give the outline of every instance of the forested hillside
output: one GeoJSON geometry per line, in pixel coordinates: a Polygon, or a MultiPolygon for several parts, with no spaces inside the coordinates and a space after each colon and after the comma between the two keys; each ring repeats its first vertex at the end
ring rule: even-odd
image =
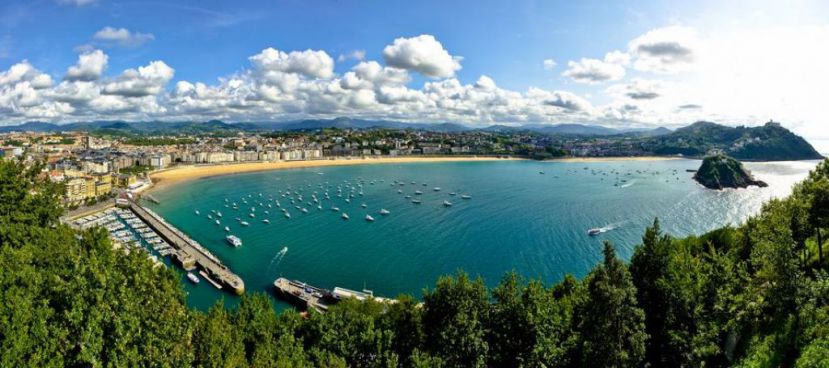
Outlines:
{"type": "Polygon", "coordinates": [[[698,237],[674,238],[660,231],[658,220],[646,231],[629,264],[616,257],[612,244],[605,243],[603,259],[583,281],[568,276],[553,286],[508,273],[493,290],[462,272],[442,278],[422,294],[422,306],[411,296],[400,296],[400,302],[390,306],[352,301],[341,303],[324,315],[312,313],[305,319],[292,310],[277,315],[266,295],[246,295],[235,311],[216,306],[206,313],[188,309],[174,269],[153,266],[139,251],[128,255],[113,249],[103,229],[77,232],[59,223],[61,187],[42,178],[40,166],[27,169],[17,162],[1,161],[0,166],[0,367],[116,366],[207,367],[487,367],[730,367],[829,367],[829,287],[822,244],[829,226],[829,161],[822,163],[787,199],[768,202],[760,213],[738,227],[726,227],[698,237]]]}

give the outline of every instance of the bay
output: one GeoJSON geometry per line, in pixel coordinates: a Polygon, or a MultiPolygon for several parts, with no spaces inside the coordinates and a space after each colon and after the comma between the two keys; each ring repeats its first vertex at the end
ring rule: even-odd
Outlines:
{"type": "MultiPolygon", "coordinates": [[[[633,160],[600,162],[555,162],[515,161],[379,164],[282,170],[197,179],[153,192],[160,204],[145,204],[213,252],[245,281],[247,292],[265,292],[272,296],[272,282],[278,277],[298,279],[323,288],[372,289],[376,295],[393,296],[406,292],[418,297],[442,275],[452,274],[461,269],[473,275],[480,275],[489,286],[496,285],[505,272],[511,271],[552,284],[569,274],[582,278],[601,258],[602,240],[612,240],[622,258],[629,259],[645,228],[658,216],[664,230],[675,236],[698,234],[729,224],[738,224],[757,211],[768,198],[787,196],[794,184],[803,179],[818,161],[746,163],[756,177],[767,182],[770,187],[717,191],[707,190],[692,180],[689,170],[698,168],[699,160],[633,160]],[[234,249],[225,242],[225,225],[245,244],[234,249]],[[220,227],[205,217],[212,209],[223,213],[220,227]],[[606,232],[589,237],[587,229],[602,228],[606,232]],[[283,216],[274,199],[291,213],[290,219],[283,216]],[[315,192],[322,208],[318,210],[311,197],[315,192]],[[247,227],[239,225],[236,217],[251,224],[247,227]],[[239,205],[239,211],[231,210],[233,201],[239,205]],[[379,214],[380,208],[391,212],[386,216],[379,214]],[[371,223],[364,219],[367,214],[376,219],[371,223]],[[348,221],[341,218],[343,211],[351,217],[348,221]],[[307,215],[294,207],[307,208],[307,215]],[[342,190],[343,198],[337,197],[338,188],[342,190]],[[253,206],[255,218],[248,217],[253,206]],[[344,199],[353,193],[350,204],[344,199]],[[331,200],[323,198],[327,189],[331,200]]],[[[219,300],[234,306],[239,298],[215,289],[206,283],[191,285],[181,273],[190,305],[205,310],[219,300]]],[[[288,305],[276,301],[278,309],[288,305]]]]}

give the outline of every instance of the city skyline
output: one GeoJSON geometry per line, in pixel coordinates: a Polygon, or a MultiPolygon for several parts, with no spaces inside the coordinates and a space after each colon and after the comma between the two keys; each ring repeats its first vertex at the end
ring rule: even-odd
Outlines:
{"type": "Polygon", "coordinates": [[[6,125],[29,121],[69,122],[105,119],[139,120],[183,120],[274,121],[341,116],[422,122],[456,122],[474,125],[537,123],[588,123],[612,127],[681,126],[700,119],[729,124],[757,125],[772,119],[813,141],[828,138],[821,130],[819,90],[829,82],[829,73],[821,68],[829,59],[829,52],[819,45],[829,41],[826,5],[808,1],[779,4],[758,1],[740,6],[709,2],[675,7],[666,2],[592,3],[578,4],[522,2],[513,6],[474,7],[472,3],[396,5],[377,3],[352,4],[318,3],[289,8],[282,2],[267,6],[253,1],[230,5],[210,1],[195,7],[186,2],[114,2],[103,0],[60,0],[35,3],[11,1],[2,7],[0,42],[0,120],[6,125]]]}

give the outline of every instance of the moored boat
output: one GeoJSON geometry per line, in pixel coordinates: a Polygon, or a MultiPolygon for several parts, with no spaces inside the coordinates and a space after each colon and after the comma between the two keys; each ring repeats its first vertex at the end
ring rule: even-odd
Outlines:
{"type": "Polygon", "coordinates": [[[239,247],[243,244],[242,243],[241,239],[233,235],[228,235],[226,238],[226,240],[231,246],[235,247],[239,247]]]}
{"type": "Polygon", "coordinates": [[[200,279],[194,274],[190,272],[188,272],[187,275],[187,277],[191,283],[196,284],[200,283],[200,279]]]}

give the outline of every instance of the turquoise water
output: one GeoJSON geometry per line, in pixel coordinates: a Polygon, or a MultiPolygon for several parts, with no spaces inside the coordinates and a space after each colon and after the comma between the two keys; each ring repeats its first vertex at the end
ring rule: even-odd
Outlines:
{"type": "MultiPolygon", "coordinates": [[[[440,276],[463,269],[495,286],[505,272],[513,270],[551,285],[569,273],[581,278],[601,259],[602,239],[614,241],[621,256],[628,259],[646,227],[658,216],[665,230],[674,235],[698,234],[730,223],[736,224],[758,211],[765,199],[788,194],[792,185],[803,178],[816,162],[758,163],[747,164],[757,177],[769,183],[770,187],[720,191],[706,190],[694,182],[686,169],[696,169],[700,161],[688,160],[585,163],[517,161],[385,164],[283,170],[198,179],[153,193],[162,204],[146,204],[209,249],[244,279],[247,291],[271,291],[272,282],[279,276],[300,280],[325,288],[373,289],[376,295],[393,296],[403,292],[418,296],[440,276]],[[296,194],[281,196],[279,191],[300,192],[308,203],[315,190],[323,210],[304,204],[309,213],[299,212],[289,200],[296,194]],[[224,225],[245,244],[233,249],[225,241],[224,225]],[[223,213],[221,227],[205,217],[212,209],[223,213]],[[278,200],[293,216],[287,220],[269,197],[278,200]],[[598,236],[587,236],[587,229],[600,227],[608,230],[598,236]],[[340,213],[331,210],[332,205],[349,214],[351,220],[343,220],[340,213]],[[225,200],[239,204],[238,212],[225,207],[225,200]],[[239,226],[236,216],[250,223],[250,227],[239,226]],[[406,194],[422,200],[422,204],[413,204],[406,194]],[[377,213],[382,207],[391,212],[386,217],[377,213]],[[256,207],[256,218],[249,218],[250,207],[256,207]],[[377,219],[372,223],[364,220],[366,213],[377,219]],[[350,193],[355,194],[350,204],[343,200],[350,193]],[[343,198],[337,197],[337,186],[342,188],[343,198]],[[472,199],[462,200],[460,194],[469,194],[472,199]],[[327,188],[331,199],[325,200],[323,194],[327,188]],[[444,199],[454,204],[445,208],[444,199]],[[260,222],[268,217],[270,224],[260,222]]],[[[204,310],[223,297],[229,306],[239,302],[237,297],[215,290],[206,283],[191,286],[182,275],[191,305],[204,310]]]]}

